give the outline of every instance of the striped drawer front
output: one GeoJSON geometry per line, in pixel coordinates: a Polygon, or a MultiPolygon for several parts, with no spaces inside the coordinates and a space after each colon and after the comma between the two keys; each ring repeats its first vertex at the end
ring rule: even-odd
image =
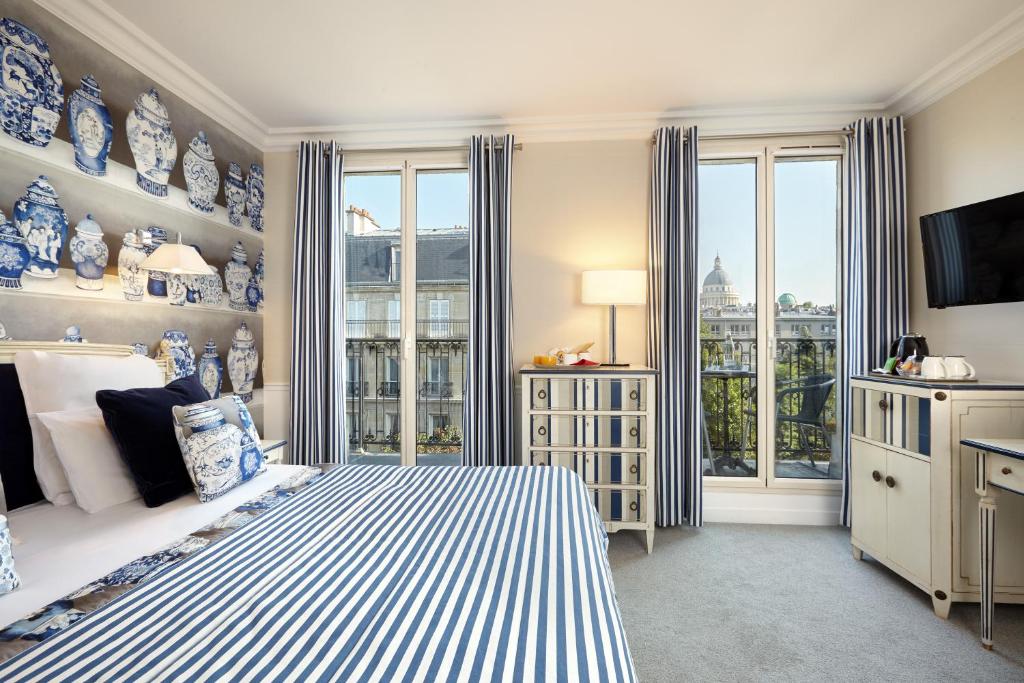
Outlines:
{"type": "Polygon", "coordinates": [[[642,412],[646,410],[646,378],[556,378],[540,377],[531,379],[531,410],[590,410],[642,412]]]}
{"type": "Polygon", "coordinates": [[[905,449],[926,456],[930,456],[931,403],[929,398],[921,397],[886,391],[881,391],[855,387],[852,391],[852,420],[851,431],[855,435],[887,445],[905,449]]]}
{"type": "Polygon", "coordinates": [[[629,415],[531,415],[531,446],[621,448],[646,448],[646,417],[629,415]]]}
{"type": "Polygon", "coordinates": [[[630,489],[621,490],[593,489],[591,495],[595,506],[602,520],[606,522],[646,522],[646,491],[630,489]]]}
{"type": "Polygon", "coordinates": [[[531,451],[531,464],[536,465],[562,466],[573,470],[589,485],[646,485],[647,478],[646,465],[646,454],[641,452],[581,452],[545,450],[543,451],[531,451]]]}

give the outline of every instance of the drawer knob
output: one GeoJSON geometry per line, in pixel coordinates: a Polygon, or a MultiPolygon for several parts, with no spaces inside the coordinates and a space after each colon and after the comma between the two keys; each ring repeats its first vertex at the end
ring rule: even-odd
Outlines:
{"type": "Polygon", "coordinates": [[[871,477],[872,475],[873,480],[877,482],[881,481],[882,477],[882,476],[879,471],[875,470],[876,471],[873,471],[871,477]]]}
{"type": "Polygon", "coordinates": [[[629,433],[631,437],[636,437],[638,434],[638,428],[634,426],[630,428],[629,433]]]}
{"type": "Polygon", "coordinates": [[[638,399],[639,395],[638,391],[635,389],[631,391],[629,395],[630,399],[634,401],[638,399]]]}
{"type": "Polygon", "coordinates": [[[546,435],[547,433],[546,427],[542,426],[541,425],[538,429],[538,433],[541,437],[542,436],[546,435]]]}
{"type": "Polygon", "coordinates": [[[1003,467],[1001,471],[1003,475],[1009,475],[1013,472],[1012,471],[1010,467],[1003,467]]]}
{"type": "Polygon", "coordinates": [[[894,488],[896,486],[896,482],[894,478],[891,476],[887,476],[886,475],[885,480],[886,485],[890,488],[894,488]]]}
{"type": "Polygon", "coordinates": [[[542,390],[539,390],[537,395],[539,399],[543,400],[547,398],[547,393],[544,389],[540,389],[542,390]]]}
{"type": "Polygon", "coordinates": [[[637,464],[632,464],[629,469],[631,474],[637,474],[639,469],[637,464]]]}
{"type": "Polygon", "coordinates": [[[631,502],[629,507],[631,511],[636,511],[638,508],[638,504],[635,502],[631,502]]]}
{"type": "Polygon", "coordinates": [[[879,400],[878,404],[879,408],[883,411],[887,410],[889,406],[889,404],[886,399],[882,398],[884,399],[879,400]]]}
{"type": "Polygon", "coordinates": [[[547,462],[543,460],[539,460],[536,464],[539,466],[546,466],[547,464],[547,462]]]}

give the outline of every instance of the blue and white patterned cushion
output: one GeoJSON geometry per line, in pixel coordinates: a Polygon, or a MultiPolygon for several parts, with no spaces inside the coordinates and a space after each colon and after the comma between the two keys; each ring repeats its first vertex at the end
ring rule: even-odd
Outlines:
{"type": "Polygon", "coordinates": [[[15,569],[12,548],[12,540],[6,517],[0,514],[0,594],[7,594],[20,586],[20,578],[15,569]]]}
{"type": "Polygon", "coordinates": [[[264,470],[261,454],[246,445],[252,439],[240,427],[230,423],[222,411],[212,402],[173,408],[176,436],[187,468],[201,502],[209,502],[264,470]]]}

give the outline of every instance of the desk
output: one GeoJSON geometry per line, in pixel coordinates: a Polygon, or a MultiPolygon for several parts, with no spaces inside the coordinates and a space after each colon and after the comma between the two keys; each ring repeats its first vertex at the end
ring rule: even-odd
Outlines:
{"type": "Polygon", "coordinates": [[[975,488],[980,497],[979,509],[981,570],[981,640],[984,648],[992,650],[992,627],[994,608],[995,566],[996,494],[1000,490],[1024,496],[1024,439],[985,439],[961,439],[961,445],[976,449],[975,488]]]}

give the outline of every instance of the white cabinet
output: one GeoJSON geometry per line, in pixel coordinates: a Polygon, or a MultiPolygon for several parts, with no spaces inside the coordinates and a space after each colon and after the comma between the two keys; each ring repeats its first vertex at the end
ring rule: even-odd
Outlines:
{"type": "MultiPolygon", "coordinates": [[[[964,438],[1024,438],[1024,385],[1007,383],[938,384],[893,378],[854,377],[851,387],[851,435],[850,496],[852,512],[851,540],[856,558],[866,553],[930,594],[937,614],[946,617],[952,602],[977,602],[980,598],[980,564],[977,515],[978,500],[974,487],[975,452],[959,445],[964,438]]],[[[1000,522],[996,538],[996,602],[1024,603],[1024,545],[1018,541],[1024,531],[1024,500],[1017,496],[1000,503],[1000,522]]]]}
{"type": "Polygon", "coordinates": [[[588,487],[592,501],[608,532],[630,529],[644,532],[648,553],[652,550],[654,529],[654,396],[656,372],[645,367],[603,368],[573,371],[545,369],[528,365],[521,370],[522,414],[522,465],[567,467],[577,473],[588,487]]]}

